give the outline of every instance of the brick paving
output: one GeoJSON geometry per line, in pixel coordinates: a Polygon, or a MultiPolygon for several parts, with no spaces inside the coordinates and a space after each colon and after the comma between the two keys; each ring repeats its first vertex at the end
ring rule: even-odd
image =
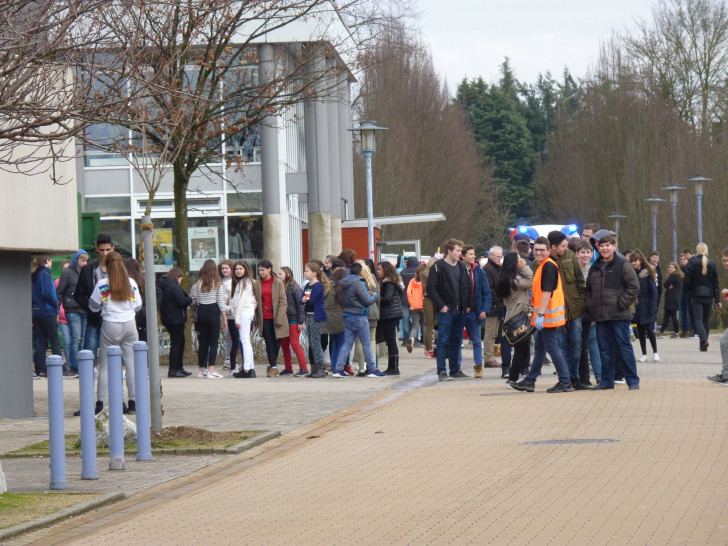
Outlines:
{"type": "MultiPolygon", "coordinates": [[[[662,362],[640,364],[641,391],[629,391],[621,384],[615,391],[548,394],[542,392],[556,381],[547,367],[533,394],[506,389],[495,369],[486,370],[485,380],[467,379],[444,383],[433,382],[434,361],[403,354],[403,377],[397,379],[328,379],[316,381],[290,378],[215,381],[190,379],[164,381],[165,425],[184,424],[220,430],[279,427],[285,435],[237,456],[179,457],[132,465],[147,468],[139,472],[100,472],[97,491],[113,477],[114,487],[140,492],[114,505],[11,540],[6,543],[152,544],[217,542],[221,544],[406,543],[583,544],[728,544],[728,478],[725,471],[728,458],[728,390],[703,378],[719,371],[718,336],[713,336],[708,353],[698,353],[696,340],[658,340],[662,362]],[[154,474],[161,485],[138,487],[145,472],[154,474]],[[177,474],[162,475],[167,467],[190,464],[177,474]],[[425,371],[430,372],[420,386],[416,383],[425,371]]],[[[1,445],[21,434],[18,422],[0,420],[1,445]]],[[[27,434],[41,434],[42,418],[25,421],[27,434]]],[[[15,460],[2,460],[7,475],[15,460]]],[[[49,479],[46,459],[42,480],[49,479]]],[[[69,475],[69,490],[78,484],[69,475]]]]}

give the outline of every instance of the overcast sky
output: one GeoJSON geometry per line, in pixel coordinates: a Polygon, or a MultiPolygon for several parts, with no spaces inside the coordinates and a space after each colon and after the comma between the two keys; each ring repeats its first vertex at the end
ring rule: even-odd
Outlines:
{"type": "Polygon", "coordinates": [[[463,77],[472,78],[482,76],[486,82],[498,81],[500,64],[506,56],[510,57],[512,66],[519,81],[533,84],[539,72],[549,70],[559,82],[565,65],[575,77],[583,77],[597,57],[600,43],[610,37],[613,31],[620,32],[633,26],[637,18],[651,19],[652,0],[614,0],[597,2],[588,0],[511,0],[507,2],[492,0],[417,0],[420,6],[423,39],[431,48],[436,69],[446,78],[452,92],[463,77]]]}

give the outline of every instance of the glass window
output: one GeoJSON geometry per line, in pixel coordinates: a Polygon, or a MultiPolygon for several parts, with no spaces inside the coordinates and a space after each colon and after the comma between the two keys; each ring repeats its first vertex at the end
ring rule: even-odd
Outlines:
{"type": "Polygon", "coordinates": [[[85,200],[85,208],[86,212],[99,212],[101,217],[108,216],[121,216],[130,215],[131,210],[130,199],[129,197],[87,197],[85,200]]]}
{"type": "Polygon", "coordinates": [[[120,138],[125,134],[126,130],[120,127],[105,123],[100,124],[93,124],[87,127],[84,131],[86,138],[98,143],[98,147],[88,142],[84,142],[85,162],[85,167],[122,166],[127,164],[126,158],[123,154],[111,152],[103,149],[104,146],[109,146],[111,143],[120,138]]]}
{"type": "Polygon", "coordinates": [[[228,212],[258,213],[262,213],[262,192],[236,192],[236,193],[227,193],[227,208],[228,212]]]}
{"type": "Polygon", "coordinates": [[[245,259],[251,266],[257,274],[257,264],[259,260],[263,258],[264,254],[262,230],[262,217],[229,217],[228,220],[228,257],[231,259],[245,259]]]}
{"type": "Polygon", "coordinates": [[[111,220],[107,220],[101,219],[101,225],[100,232],[109,233],[114,243],[115,251],[119,253],[125,258],[132,257],[131,234],[131,219],[111,220]]]}

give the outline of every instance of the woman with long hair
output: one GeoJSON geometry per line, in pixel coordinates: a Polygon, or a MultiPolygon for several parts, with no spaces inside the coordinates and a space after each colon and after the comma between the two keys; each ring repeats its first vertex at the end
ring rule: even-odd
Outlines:
{"type": "Polygon", "coordinates": [[[133,258],[127,258],[124,263],[130,278],[134,280],[139,288],[139,292],[142,299],[142,307],[136,314],[136,324],[138,335],[140,341],[147,341],[146,316],[146,305],[145,286],[143,273],[141,265],[139,261],[133,258]]]}
{"type": "Polygon", "coordinates": [[[678,337],[679,331],[678,311],[682,296],[684,274],[677,263],[671,262],[667,267],[668,276],[663,285],[665,289],[664,307],[663,322],[659,332],[664,333],[669,325],[669,321],[672,320],[674,332],[670,337],[678,337]]]}
{"type": "MultiPolygon", "coordinates": [[[[521,312],[529,313],[531,300],[530,291],[532,284],[533,273],[527,262],[516,252],[508,252],[504,256],[500,272],[496,283],[495,290],[497,296],[504,304],[506,311],[504,323],[521,312]]],[[[514,346],[507,384],[513,388],[519,378],[519,374],[528,372],[530,345],[530,338],[514,346]]]]}
{"type": "Polygon", "coordinates": [[[267,377],[278,377],[277,360],[281,344],[281,340],[289,335],[289,330],[287,322],[287,299],[283,283],[273,273],[273,264],[268,260],[264,259],[258,263],[258,274],[259,278],[257,282],[259,299],[257,308],[258,326],[264,340],[269,364],[267,368],[267,377]]]}
{"type": "Polygon", "coordinates": [[[388,352],[388,368],[383,372],[387,375],[400,375],[399,368],[399,357],[396,332],[397,324],[403,316],[401,301],[401,297],[404,291],[404,286],[400,276],[393,265],[387,261],[382,261],[377,266],[377,275],[380,280],[380,314],[377,328],[378,332],[387,344],[388,352]]]}
{"type": "Polygon", "coordinates": [[[637,249],[631,252],[630,261],[638,276],[640,287],[634,318],[637,328],[642,355],[637,362],[643,362],[647,361],[646,346],[646,338],[649,338],[653,354],[653,361],[659,362],[660,358],[657,349],[656,338],[654,330],[654,324],[657,318],[657,309],[658,305],[656,281],[656,272],[640,250],[637,249]]]}
{"type": "Polygon", "coordinates": [[[99,373],[97,391],[96,413],[101,411],[108,389],[108,371],[107,348],[113,345],[120,346],[122,353],[122,362],[126,367],[126,379],[128,395],[128,413],[135,412],[134,356],[133,345],[138,339],[135,315],[142,308],[142,301],[137,283],[129,277],[122,256],[113,250],[106,257],[107,277],[101,279],[97,282],[89,299],[89,309],[94,312],[101,312],[102,321],[100,333],[100,344],[98,352],[99,373]]]}
{"type": "Polygon", "coordinates": [[[693,314],[696,332],[700,340],[699,350],[705,352],[708,348],[708,336],[710,332],[710,319],[713,301],[719,310],[721,308],[717,270],[716,264],[707,257],[708,251],[707,244],[700,242],[696,248],[696,254],[688,262],[684,285],[690,294],[690,304],[693,314]]]}
{"type": "Polygon", "coordinates": [[[215,261],[207,258],[199,272],[199,278],[192,289],[193,297],[197,302],[197,316],[196,329],[198,333],[198,378],[219,379],[223,376],[215,371],[215,363],[218,349],[220,328],[227,328],[226,312],[229,308],[226,302],[227,298],[215,261]]]}
{"type": "Polygon", "coordinates": [[[293,374],[291,349],[293,349],[299,364],[299,371],[293,375],[298,377],[305,376],[308,372],[305,355],[303,349],[300,344],[300,332],[305,326],[305,316],[304,307],[301,301],[302,292],[301,288],[294,279],[292,270],[286,266],[282,266],[277,275],[279,279],[283,282],[285,288],[287,301],[287,316],[289,332],[289,336],[281,340],[281,346],[284,358],[285,370],[279,375],[289,375],[293,374]]]}
{"type": "Polygon", "coordinates": [[[32,289],[33,350],[34,372],[34,377],[46,377],[47,373],[46,366],[46,353],[49,341],[53,355],[61,356],[61,346],[58,331],[58,300],[51,272],[52,259],[49,255],[35,257],[35,269],[31,275],[32,289]]]}
{"type": "Polygon", "coordinates": [[[251,326],[254,321],[259,298],[257,283],[254,279],[251,267],[247,261],[239,260],[233,266],[232,289],[232,311],[234,318],[234,327],[238,333],[237,338],[241,349],[242,367],[232,371],[231,375],[236,378],[255,378],[254,359],[254,354],[251,342],[251,326]]]}
{"type": "Polygon", "coordinates": [[[168,378],[183,378],[192,374],[184,369],[183,362],[185,339],[185,329],[187,321],[187,308],[192,303],[192,299],[185,291],[181,284],[185,276],[179,267],[173,267],[157,281],[157,300],[162,324],[170,334],[170,344],[168,378]]]}
{"type": "Polygon", "coordinates": [[[328,286],[328,280],[323,272],[322,267],[315,263],[307,263],[304,269],[304,277],[308,282],[303,291],[301,298],[301,302],[304,306],[307,333],[313,356],[311,371],[307,378],[321,378],[325,377],[323,350],[321,346],[321,335],[323,326],[327,319],[324,303],[324,294],[328,286]]]}
{"type": "MultiPolygon", "coordinates": [[[[327,316],[327,320],[323,327],[322,333],[329,335],[329,347],[331,362],[331,369],[333,370],[338,362],[339,358],[339,354],[344,343],[343,307],[341,297],[341,289],[340,284],[342,279],[347,276],[347,272],[343,269],[337,269],[332,275],[329,282],[329,286],[324,295],[324,305],[327,316]]],[[[351,369],[350,367],[341,374],[349,375],[351,369]]]]}
{"type": "MultiPolygon", "coordinates": [[[[236,372],[236,358],[239,345],[239,338],[237,328],[235,328],[234,316],[231,308],[226,314],[226,319],[227,327],[224,331],[225,345],[225,356],[223,369],[232,369],[236,372]]],[[[227,297],[227,305],[231,307],[231,297],[233,274],[234,262],[229,259],[224,259],[218,265],[218,272],[222,281],[227,297]]]]}
{"type": "MultiPolygon", "coordinates": [[[[361,277],[367,291],[379,294],[379,287],[376,278],[376,269],[372,260],[368,258],[356,260],[362,267],[361,277]]],[[[371,351],[372,355],[376,355],[376,330],[379,317],[379,304],[378,300],[370,305],[367,318],[369,323],[370,341],[371,351]]],[[[367,374],[367,366],[361,342],[358,336],[355,343],[354,356],[354,360],[358,365],[357,377],[365,377],[367,374]]]]}

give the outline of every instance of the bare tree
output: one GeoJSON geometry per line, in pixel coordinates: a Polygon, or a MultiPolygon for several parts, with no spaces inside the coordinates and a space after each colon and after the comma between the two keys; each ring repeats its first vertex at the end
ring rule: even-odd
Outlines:
{"type": "MultiPolygon", "coordinates": [[[[86,77],[99,68],[88,62],[111,44],[109,32],[101,23],[100,16],[113,2],[109,0],[5,0],[0,11],[0,169],[35,174],[51,168],[54,182],[64,182],[55,176],[55,161],[75,156],[72,138],[104,110],[113,107],[114,97],[120,97],[119,88],[124,87],[128,64],[121,63],[103,68],[105,85],[102,90],[92,82],[100,76],[86,77]]],[[[127,43],[136,44],[135,35],[126,37],[127,43]]]]}
{"type": "MultiPolygon", "coordinates": [[[[118,38],[119,46],[103,60],[106,64],[136,65],[137,73],[129,76],[130,90],[142,88],[146,91],[105,116],[104,122],[132,131],[131,138],[124,130],[103,142],[86,141],[92,146],[118,150],[137,138],[135,133],[143,133],[148,145],[158,150],[167,150],[167,160],[174,179],[175,230],[178,264],[183,270],[188,270],[187,239],[188,214],[187,195],[191,176],[202,167],[223,162],[238,169],[244,168],[246,160],[241,156],[222,156],[223,143],[265,124],[268,117],[279,113],[297,102],[325,96],[335,89],[336,75],[346,68],[340,58],[355,63],[360,41],[368,39],[369,28],[362,23],[375,19],[380,4],[361,0],[334,3],[327,0],[286,0],[282,2],[211,0],[203,2],[189,0],[131,1],[116,3],[104,13],[104,25],[118,38]],[[275,44],[273,58],[265,59],[276,67],[263,78],[258,69],[260,61],[257,45],[263,42],[275,44]],[[144,48],[124,43],[124,36],[141,37],[144,48]],[[319,58],[331,58],[336,62],[320,63],[319,58]],[[297,37],[295,44],[288,41],[290,35],[297,37]]],[[[206,167],[210,177],[216,174],[206,167]]]]}
{"type": "MultiPolygon", "coordinates": [[[[393,23],[388,30],[380,34],[369,52],[368,66],[363,75],[360,95],[354,105],[360,119],[372,119],[390,129],[378,141],[373,163],[373,194],[375,215],[380,216],[433,212],[444,212],[448,221],[429,224],[396,225],[383,227],[383,237],[391,239],[420,239],[424,248],[433,253],[448,237],[455,236],[485,247],[493,234],[489,229],[496,223],[500,213],[493,206],[489,172],[482,167],[470,128],[464,114],[452,104],[444,83],[435,71],[430,54],[422,43],[400,25],[393,23]]],[[[363,158],[356,154],[355,159],[355,186],[358,216],[363,217],[365,208],[363,158]]]]}
{"type": "Polygon", "coordinates": [[[646,89],[659,94],[672,106],[676,108],[682,117],[705,137],[709,137],[712,124],[724,117],[725,87],[728,70],[728,10],[725,0],[660,0],[653,9],[653,21],[638,21],[636,32],[624,33],[622,40],[630,59],[643,74],[646,89]]]}

